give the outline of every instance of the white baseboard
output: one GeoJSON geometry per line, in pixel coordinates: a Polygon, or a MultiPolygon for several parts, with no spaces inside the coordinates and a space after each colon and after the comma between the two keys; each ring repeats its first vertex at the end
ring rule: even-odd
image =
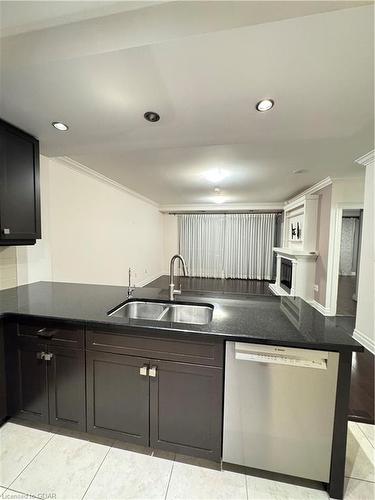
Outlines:
{"type": "Polygon", "coordinates": [[[280,287],[275,283],[270,283],[269,286],[269,288],[275,295],[280,296],[290,296],[284,289],[280,287]]]}
{"type": "Polygon", "coordinates": [[[334,316],[331,312],[329,308],[327,308],[315,300],[311,300],[306,301],[313,307],[321,313],[322,315],[327,316],[334,316]]]}
{"type": "Polygon", "coordinates": [[[355,329],[353,333],[353,338],[356,340],[368,350],[373,354],[375,354],[375,342],[374,340],[370,338],[362,332],[357,329],[355,329]]]}
{"type": "Polygon", "coordinates": [[[136,287],[143,287],[150,283],[151,282],[159,278],[165,274],[166,273],[161,272],[155,275],[151,276],[150,276],[142,280],[143,281],[136,282],[136,287]]]}

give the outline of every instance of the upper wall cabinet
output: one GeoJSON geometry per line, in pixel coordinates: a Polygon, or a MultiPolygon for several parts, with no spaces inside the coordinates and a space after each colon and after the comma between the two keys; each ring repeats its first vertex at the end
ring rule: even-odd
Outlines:
{"type": "Polygon", "coordinates": [[[39,143],[37,139],[0,119],[0,227],[1,231],[0,238],[0,245],[12,245],[35,244],[36,239],[41,238],[40,215],[39,155],[39,143]]]}

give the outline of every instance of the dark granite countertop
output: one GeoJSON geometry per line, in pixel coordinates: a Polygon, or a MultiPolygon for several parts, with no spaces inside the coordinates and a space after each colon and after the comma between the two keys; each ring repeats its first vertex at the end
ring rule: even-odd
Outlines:
{"type": "MultiPolygon", "coordinates": [[[[0,316],[12,315],[33,316],[83,322],[87,324],[116,325],[121,326],[124,330],[138,328],[156,330],[162,332],[174,331],[219,336],[227,340],[231,340],[337,351],[362,351],[363,347],[352,338],[343,328],[336,324],[335,318],[325,317],[302,299],[285,297],[250,295],[228,298],[222,295],[196,292],[183,293],[175,302],[202,302],[214,305],[213,321],[206,325],[195,325],[145,320],[125,319],[114,316],[108,317],[107,312],[126,300],[126,287],[100,285],[51,282],[39,282],[0,291],[0,316]]],[[[136,298],[168,300],[168,291],[160,288],[137,288],[132,296],[136,298]]]]}

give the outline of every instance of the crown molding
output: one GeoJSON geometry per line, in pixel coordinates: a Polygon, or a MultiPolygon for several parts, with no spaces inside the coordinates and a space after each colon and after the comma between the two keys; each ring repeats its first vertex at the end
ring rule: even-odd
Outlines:
{"type": "Polygon", "coordinates": [[[126,193],[139,199],[159,209],[159,204],[156,202],[142,195],[111,179],[100,173],[95,171],[88,167],[66,156],[50,158],[61,162],[76,170],[83,172],[98,180],[126,193]]]}
{"type": "Polygon", "coordinates": [[[359,158],[355,160],[355,164],[356,163],[366,167],[369,166],[374,165],[375,161],[375,150],[371,150],[371,151],[367,153],[359,158]]]}
{"type": "Polygon", "coordinates": [[[293,202],[293,203],[298,200],[304,197],[305,196],[313,194],[322,189],[332,184],[333,182],[332,178],[330,177],[326,177],[300,193],[285,201],[284,205],[288,205],[293,202]]]}
{"type": "Polygon", "coordinates": [[[258,203],[236,204],[225,204],[225,203],[217,205],[211,204],[202,204],[170,205],[160,205],[159,208],[160,212],[164,213],[173,212],[171,213],[188,212],[235,212],[244,211],[242,212],[251,211],[283,211],[284,202],[271,202],[269,203],[258,203]]]}

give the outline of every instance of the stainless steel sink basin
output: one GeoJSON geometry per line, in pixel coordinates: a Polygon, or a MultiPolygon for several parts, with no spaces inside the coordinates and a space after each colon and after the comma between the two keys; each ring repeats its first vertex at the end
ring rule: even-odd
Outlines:
{"type": "Polygon", "coordinates": [[[212,321],[213,313],[213,306],[209,305],[153,302],[149,301],[130,301],[108,312],[108,316],[115,316],[130,319],[139,319],[181,323],[194,324],[206,324],[212,321]]]}
{"type": "Polygon", "coordinates": [[[155,320],[164,312],[165,308],[164,304],[160,303],[145,302],[139,301],[134,301],[123,304],[124,305],[109,315],[112,315],[126,318],[139,319],[150,319],[155,320]]]}
{"type": "Polygon", "coordinates": [[[177,322],[195,324],[206,324],[211,322],[213,314],[213,308],[208,306],[198,305],[193,305],[175,304],[168,307],[162,315],[160,319],[162,321],[177,322]]]}

